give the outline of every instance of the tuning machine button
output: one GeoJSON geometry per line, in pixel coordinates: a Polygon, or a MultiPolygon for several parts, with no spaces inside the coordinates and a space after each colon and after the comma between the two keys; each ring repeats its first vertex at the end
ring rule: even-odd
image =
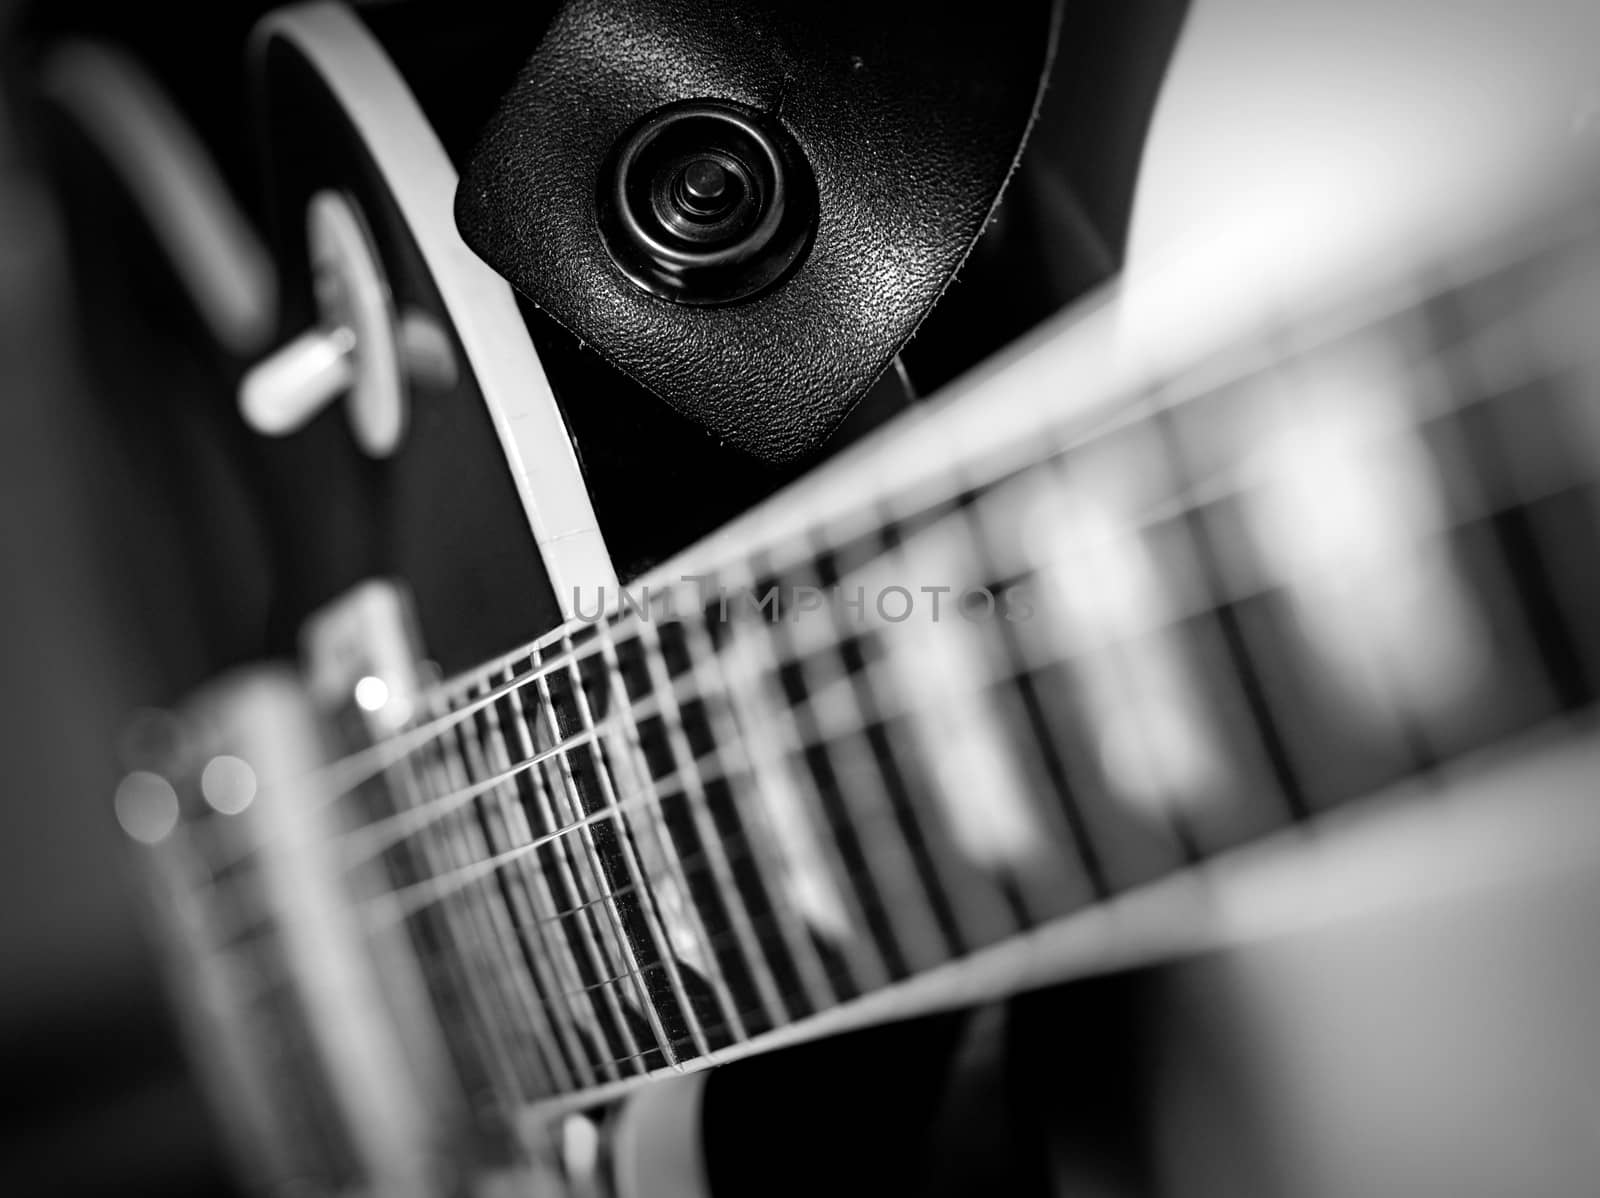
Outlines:
{"type": "Polygon", "coordinates": [[[383,270],[361,217],[347,196],[324,190],[314,195],[307,209],[307,239],[319,322],[249,370],[241,381],[238,398],[241,414],[249,426],[267,436],[282,436],[300,429],[341,395],[346,397],[351,429],[359,446],[372,457],[388,457],[399,447],[408,419],[408,382],[447,388],[456,380],[455,356],[447,334],[428,315],[412,310],[397,314],[383,270]]]}

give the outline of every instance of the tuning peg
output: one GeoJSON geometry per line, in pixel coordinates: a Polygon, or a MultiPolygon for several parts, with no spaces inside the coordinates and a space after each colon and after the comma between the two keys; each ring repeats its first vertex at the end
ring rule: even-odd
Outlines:
{"type": "Polygon", "coordinates": [[[453,347],[447,333],[426,314],[412,310],[397,315],[386,279],[363,222],[350,200],[336,192],[320,192],[312,198],[307,211],[307,236],[319,322],[249,370],[240,383],[238,401],[241,415],[250,427],[266,436],[282,436],[300,429],[337,398],[345,397],[353,434],[363,450],[373,457],[387,457],[398,448],[407,422],[407,382],[438,388],[453,386],[457,373],[453,347]]]}
{"type": "Polygon", "coordinates": [[[350,388],[355,378],[353,356],[355,337],[349,328],[316,329],[303,333],[248,371],[239,385],[239,403],[242,416],[252,429],[267,436],[286,435],[304,426],[310,419],[350,388]]]}

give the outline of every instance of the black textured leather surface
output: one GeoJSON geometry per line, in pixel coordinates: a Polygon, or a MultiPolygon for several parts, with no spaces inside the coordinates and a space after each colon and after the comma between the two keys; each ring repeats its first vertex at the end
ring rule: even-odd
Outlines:
{"type": "Polygon", "coordinates": [[[535,303],[590,346],[721,440],[771,462],[791,461],[815,450],[871,385],[934,304],[982,230],[1025,140],[1053,48],[1056,25],[1053,0],[1013,0],[1002,8],[863,0],[847,5],[781,0],[567,0],[466,166],[457,199],[457,220],[467,243],[535,303]],[[618,272],[601,242],[595,200],[603,164],[615,141],[640,117],[668,103],[695,98],[730,99],[775,116],[799,143],[816,177],[820,211],[815,239],[801,264],[774,290],[720,309],[684,306],[643,293],[618,272]]]}

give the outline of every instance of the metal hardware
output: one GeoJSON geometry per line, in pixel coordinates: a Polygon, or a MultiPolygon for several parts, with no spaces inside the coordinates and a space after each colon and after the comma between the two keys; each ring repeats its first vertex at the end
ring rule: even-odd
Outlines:
{"type": "Polygon", "coordinates": [[[310,693],[320,708],[333,714],[354,705],[369,735],[379,738],[397,731],[415,715],[417,697],[428,680],[429,667],[423,660],[410,595],[391,580],[375,579],[364,582],[312,614],[301,631],[301,645],[310,693]]]}
{"type": "Polygon", "coordinates": [[[623,138],[604,173],[599,200],[602,232],[611,257],[630,280],[650,293],[684,304],[717,305],[747,299],[779,281],[798,261],[813,233],[816,214],[816,187],[801,151],[783,129],[754,111],[725,102],[694,101],[666,106],[647,116],[623,138]]]}
{"type": "Polygon", "coordinates": [[[444,387],[454,382],[457,368],[449,339],[433,320],[412,310],[397,315],[382,267],[363,222],[350,198],[327,190],[314,195],[307,209],[307,233],[319,322],[250,370],[240,384],[239,405],[249,426],[266,435],[277,436],[297,431],[340,395],[348,394],[348,414],[357,443],[372,457],[388,457],[398,448],[407,422],[409,381],[444,387]]]}

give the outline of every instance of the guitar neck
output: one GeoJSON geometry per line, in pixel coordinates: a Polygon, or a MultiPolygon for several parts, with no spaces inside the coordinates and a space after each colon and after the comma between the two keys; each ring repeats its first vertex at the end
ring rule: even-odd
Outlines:
{"type": "MultiPolygon", "coordinates": [[[[372,899],[376,912],[412,927],[460,1057],[487,1061],[510,1102],[586,1101],[654,1074],[702,1065],[886,1011],[885,995],[951,1002],[1008,945],[1393,783],[1437,777],[1463,754],[1590,707],[1600,664],[1594,565],[1600,433],[1592,334],[1595,251],[1585,225],[1480,273],[1420,279],[1409,302],[1277,327],[1179,377],[1150,380],[1118,397],[1107,417],[1031,419],[983,452],[929,471],[808,511],[780,497],[782,537],[720,539],[620,596],[582,597],[584,618],[433,693],[416,747],[388,771],[389,798],[351,838],[360,860],[382,858],[396,887],[372,899]]],[[[1003,370],[959,400],[1002,423],[1018,408],[1003,370]]],[[[1030,395],[1023,411],[1060,409],[1030,395]]]]}

